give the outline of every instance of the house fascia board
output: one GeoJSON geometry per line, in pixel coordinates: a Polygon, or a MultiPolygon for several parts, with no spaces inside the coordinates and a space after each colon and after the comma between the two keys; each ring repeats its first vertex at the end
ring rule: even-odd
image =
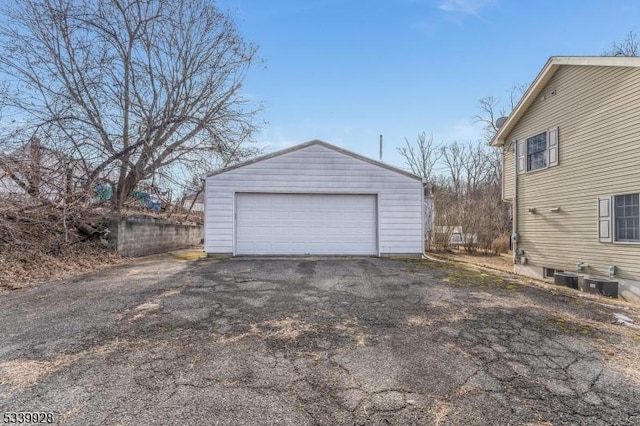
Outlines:
{"type": "Polygon", "coordinates": [[[315,145],[319,145],[332,150],[351,157],[405,176],[414,179],[418,180],[424,183],[421,177],[401,169],[366,157],[336,146],[320,140],[313,140],[308,142],[297,145],[262,156],[222,169],[211,172],[207,174],[207,177],[218,175],[233,170],[290,153],[315,145]]]}
{"type": "Polygon", "coordinates": [[[506,141],[506,137],[534,102],[560,67],[565,65],[582,66],[632,67],[640,67],[640,57],[581,57],[551,57],[536,77],[530,86],[502,126],[495,135],[490,144],[495,147],[504,145],[506,141]]]}

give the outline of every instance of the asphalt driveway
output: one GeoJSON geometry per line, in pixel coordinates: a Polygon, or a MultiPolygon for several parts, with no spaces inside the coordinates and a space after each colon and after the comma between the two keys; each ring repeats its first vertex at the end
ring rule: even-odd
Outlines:
{"type": "Polygon", "coordinates": [[[55,422],[67,424],[403,424],[562,424],[603,425],[640,423],[640,328],[617,324],[614,312],[639,322],[638,309],[580,296],[568,290],[546,290],[480,271],[435,262],[367,258],[345,259],[247,259],[184,261],[167,255],[147,258],[85,276],[0,295],[0,412],[55,412],[55,422]]]}

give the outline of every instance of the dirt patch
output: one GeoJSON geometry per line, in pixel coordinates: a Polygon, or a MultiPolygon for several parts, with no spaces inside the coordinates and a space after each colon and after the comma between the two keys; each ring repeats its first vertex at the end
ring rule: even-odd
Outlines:
{"type": "MultiPolygon", "coordinates": [[[[48,201],[42,201],[40,205],[33,200],[27,201],[19,199],[7,198],[0,194],[0,293],[23,288],[55,279],[61,279],[99,270],[107,266],[122,263],[126,260],[116,253],[108,244],[110,210],[99,206],[77,206],[65,212],[55,204],[48,201]]],[[[195,248],[175,252],[173,256],[182,260],[196,260],[203,257],[202,249],[195,248]]],[[[139,211],[122,210],[121,215],[131,214],[140,215],[139,211]]],[[[145,216],[159,217],[161,216],[145,214],[145,216]]]]}
{"type": "Polygon", "coordinates": [[[235,342],[249,337],[256,336],[263,338],[270,338],[288,341],[297,339],[303,334],[311,332],[316,328],[313,324],[309,324],[300,320],[298,315],[291,316],[278,320],[271,320],[250,324],[247,332],[241,333],[234,336],[221,336],[216,339],[216,342],[223,343],[235,342]]]}
{"type": "Polygon", "coordinates": [[[0,368],[4,373],[0,380],[0,385],[7,384],[14,387],[23,388],[33,386],[44,375],[53,373],[68,366],[80,357],[72,354],[66,356],[62,356],[50,361],[25,360],[19,359],[0,363],[0,368]]]}
{"type": "Polygon", "coordinates": [[[427,326],[432,324],[432,321],[426,318],[418,316],[409,316],[407,319],[407,325],[412,326],[427,326]]]}
{"type": "MultiPolygon", "coordinates": [[[[156,313],[160,308],[162,299],[178,295],[182,292],[177,289],[172,289],[163,292],[156,297],[131,309],[127,309],[117,314],[116,317],[119,320],[129,317],[133,321],[143,318],[150,314],[156,313]]],[[[131,275],[137,275],[141,272],[136,270],[135,274],[128,274],[131,275]]]]}
{"type": "Polygon", "coordinates": [[[344,334],[350,335],[355,342],[357,346],[365,346],[370,336],[365,332],[362,324],[355,318],[349,318],[339,323],[334,325],[334,329],[344,334]]]}
{"type": "Polygon", "coordinates": [[[0,292],[23,288],[51,280],[70,277],[76,275],[99,270],[105,267],[123,262],[122,258],[116,253],[107,249],[97,241],[89,241],[70,246],[66,246],[54,251],[35,249],[20,251],[14,248],[0,250],[0,292]]]}
{"type": "Polygon", "coordinates": [[[80,359],[90,356],[97,355],[103,356],[116,350],[121,344],[118,340],[112,341],[79,353],[69,354],[63,354],[51,360],[41,360],[19,359],[2,362],[0,362],[0,370],[4,372],[0,377],[0,385],[8,385],[15,390],[26,388],[33,386],[43,377],[64,369],[80,359]]]}
{"type": "Polygon", "coordinates": [[[181,250],[175,251],[170,254],[177,259],[184,260],[196,260],[205,259],[206,255],[201,248],[194,248],[196,249],[181,250]]]}

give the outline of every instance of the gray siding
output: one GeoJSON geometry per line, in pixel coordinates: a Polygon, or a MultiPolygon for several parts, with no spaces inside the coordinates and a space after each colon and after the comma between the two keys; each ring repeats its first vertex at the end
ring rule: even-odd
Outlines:
{"type": "Polygon", "coordinates": [[[378,222],[380,254],[409,253],[423,253],[422,181],[406,176],[319,145],[312,145],[305,148],[224,172],[206,178],[205,251],[209,253],[233,253],[234,235],[234,192],[296,193],[334,193],[338,194],[359,193],[378,194],[378,222]]]}
{"type": "MultiPolygon", "coordinates": [[[[620,67],[562,66],[542,91],[547,94],[556,89],[556,95],[538,98],[504,140],[527,138],[554,126],[559,126],[559,166],[520,175],[515,185],[513,173],[505,175],[505,198],[509,198],[511,188],[517,189],[518,228],[521,238],[518,247],[524,250],[530,265],[575,271],[576,262],[588,263],[588,273],[607,275],[607,265],[617,265],[621,279],[640,280],[640,244],[600,243],[598,239],[598,196],[640,192],[640,69],[620,67]],[[561,207],[560,213],[548,212],[553,207],[561,207]],[[535,208],[538,214],[529,214],[529,208],[535,208]]],[[[504,169],[514,171],[514,155],[506,155],[504,169]]]]}

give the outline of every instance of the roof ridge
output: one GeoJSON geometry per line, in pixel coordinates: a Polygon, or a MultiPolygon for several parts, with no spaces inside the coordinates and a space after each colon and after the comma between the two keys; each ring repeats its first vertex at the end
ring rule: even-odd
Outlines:
{"type": "Polygon", "coordinates": [[[595,66],[618,67],[640,67],[640,57],[622,57],[600,56],[551,56],[539,72],[529,87],[515,107],[508,116],[507,119],[496,133],[490,143],[491,146],[502,146],[506,142],[504,138],[511,131],[513,127],[526,112],[536,98],[555,74],[559,67],[564,66],[595,66]]]}
{"type": "Polygon", "coordinates": [[[209,177],[220,174],[266,160],[307,148],[314,145],[319,145],[332,150],[354,158],[389,170],[406,176],[423,181],[421,177],[402,169],[367,157],[329,143],[319,139],[313,139],[313,140],[286,148],[231,166],[210,172],[206,175],[209,177]]]}

